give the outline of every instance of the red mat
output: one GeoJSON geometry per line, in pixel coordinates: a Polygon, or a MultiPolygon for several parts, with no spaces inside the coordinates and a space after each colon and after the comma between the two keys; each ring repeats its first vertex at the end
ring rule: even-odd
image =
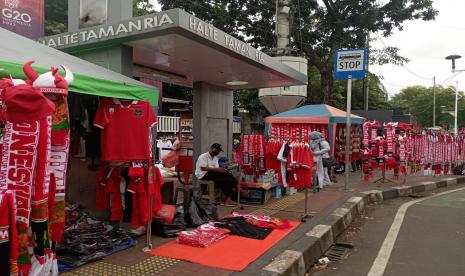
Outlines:
{"type": "Polygon", "coordinates": [[[291,222],[292,228],[285,230],[276,229],[264,240],[256,240],[233,235],[228,236],[224,239],[219,241],[207,248],[198,248],[180,244],[175,241],[170,242],[151,251],[150,254],[160,256],[177,259],[199,264],[206,266],[235,271],[241,271],[297,227],[301,222],[291,222]]]}

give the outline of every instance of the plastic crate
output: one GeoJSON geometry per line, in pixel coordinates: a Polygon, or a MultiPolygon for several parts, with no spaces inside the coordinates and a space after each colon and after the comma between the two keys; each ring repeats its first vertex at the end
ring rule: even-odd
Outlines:
{"type": "Polygon", "coordinates": [[[241,203],[248,203],[263,204],[267,202],[271,197],[272,196],[272,192],[271,190],[267,190],[260,188],[249,188],[245,187],[247,188],[241,188],[241,203]]]}

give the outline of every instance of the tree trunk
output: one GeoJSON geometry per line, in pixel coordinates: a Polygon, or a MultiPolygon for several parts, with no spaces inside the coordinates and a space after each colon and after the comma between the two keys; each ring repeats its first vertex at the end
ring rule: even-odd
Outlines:
{"type": "MultiPolygon", "coordinates": [[[[332,49],[328,57],[325,62],[324,66],[322,70],[320,70],[321,82],[321,99],[323,104],[327,104],[330,100],[334,81],[333,76],[333,64],[334,52],[332,49]]],[[[336,47],[332,47],[336,49],[337,49],[337,45],[336,47]]]]}
{"type": "Polygon", "coordinates": [[[331,94],[333,83],[333,79],[332,72],[331,68],[326,67],[325,69],[320,72],[321,78],[321,98],[320,98],[323,104],[327,104],[329,101],[331,94]]]}

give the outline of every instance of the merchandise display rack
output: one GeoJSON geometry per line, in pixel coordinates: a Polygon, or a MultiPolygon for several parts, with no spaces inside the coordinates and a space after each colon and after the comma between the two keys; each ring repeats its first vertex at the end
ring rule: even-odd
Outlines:
{"type": "MultiPolygon", "coordinates": [[[[275,208],[265,207],[260,207],[259,209],[269,210],[276,211],[291,213],[297,213],[302,214],[301,217],[301,222],[306,222],[308,218],[312,218],[314,216],[308,212],[308,192],[309,188],[307,186],[305,189],[305,205],[304,210],[287,210],[275,208]]],[[[237,196],[237,204],[235,208],[231,211],[231,213],[235,211],[238,207],[241,211],[242,210],[246,207],[256,208],[257,206],[256,205],[244,204],[241,203],[241,186],[240,181],[238,181],[237,196]]],[[[268,136],[269,139],[276,139],[291,140],[295,141],[296,140],[309,142],[309,141],[301,136],[297,137],[288,137],[272,136],[268,136]]],[[[239,175],[242,175],[242,173],[239,166],[239,175]]],[[[255,167],[253,164],[252,167],[255,171],[255,167]]]]}
{"type": "MultiPolygon", "coordinates": [[[[399,183],[393,180],[386,178],[386,162],[384,162],[383,165],[382,174],[381,172],[381,177],[372,182],[375,183],[379,183],[381,184],[390,183],[394,184],[399,185],[399,183]]],[[[404,177],[404,183],[403,181],[404,185],[406,181],[406,177],[404,177]]]]}

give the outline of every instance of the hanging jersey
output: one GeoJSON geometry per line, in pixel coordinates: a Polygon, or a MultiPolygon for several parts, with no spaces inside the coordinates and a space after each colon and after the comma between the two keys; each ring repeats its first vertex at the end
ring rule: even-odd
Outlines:
{"type": "Polygon", "coordinates": [[[149,134],[150,129],[157,121],[156,116],[148,102],[140,101],[133,101],[129,104],[123,103],[115,99],[103,99],[100,104],[95,117],[94,126],[102,129],[101,143],[102,145],[102,159],[108,161],[117,162],[144,161],[150,159],[149,134]]]}

